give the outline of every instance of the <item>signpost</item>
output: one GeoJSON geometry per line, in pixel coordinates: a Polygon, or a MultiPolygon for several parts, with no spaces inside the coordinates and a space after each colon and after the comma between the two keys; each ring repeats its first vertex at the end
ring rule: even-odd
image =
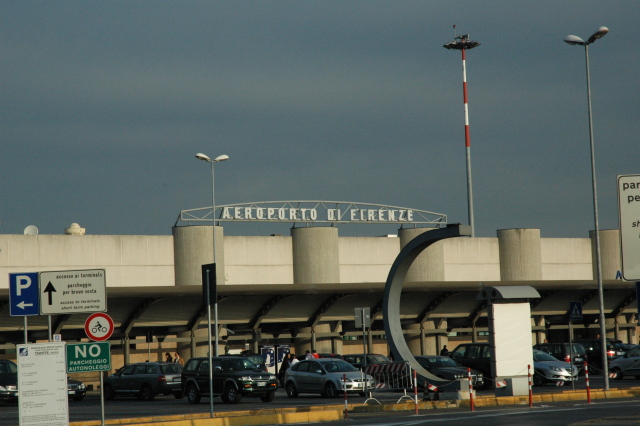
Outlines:
{"type": "Polygon", "coordinates": [[[617,179],[619,218],[619,225],[621,240],[622,268],[622,275],[625,280],[632,281],[640,281],[640,175],[619,175],[617,179]]]}
{"type": "Polygon", "coordinates": [[[111,317],[105,313],[94,313],[87,318],[84,329],[86,334],[91,340],[98,341],[105,341],[114,333],[114,323],[111,317]]]}
{"type": "Polygon", "coordinates": [[[17,345],[19,404],[19,422],[21,426],[39,426],[45,424],[49,426],[68,426],[69,422],[67,386],[67,377],[65,369],[65,343],[39,343],[31,344],[17,345]]]}
{"type": "Polygon", "coordinates": [[[88,343],[68,344],[66,349],[67,363],[66,369],[67,373],[89,372],[98,371],[106,371],[111,370],[110,342],[90,342],[88,343]]]}
{"type": "Polygon", "coordinates": [[[39,307],[38,276],[38,272],[27,273],[9,274],[10,300],[10,316],[30,316],[39,315],[39,307]]]}
{"type": "Polygon", "coordinates": [[[93,270],[61,271],[53,272],[40,272],[39,291],[41,303],[39,312],[43,315],[84,313],[89,312],[106,312],[106,282],[104,269],[95,269],[93,270]]]}

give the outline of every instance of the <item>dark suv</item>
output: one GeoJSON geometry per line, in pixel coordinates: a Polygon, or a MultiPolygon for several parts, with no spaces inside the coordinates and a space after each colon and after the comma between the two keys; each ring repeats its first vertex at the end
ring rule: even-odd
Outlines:
{"type": "Polygon", "coordinates": [[[571,349],[568,343],[543,343],[534,345],[533,348],[542,351],[551,355],[557,359],[565,362],[569,362],[581,369],[586,361],[586,353],[584,348],[581,344],[573,342],[571,349]]]}
{"type": "MultiPolygon", "coordinates": [[[[212,358],[213,368],[212,376],[213,380],[212,386],[213,392],[212,397],[220,396],[225,403],[239,403],[243,396],[252,397],[258,397],[265,402],[270,402],[274,399],[277,386],[276,375],[263,371],[246,357],[239,357],[226,356],[212,358]]],[[[182,371],[182,389],[190,404],[198,404],[203,396],[209,395],[209,357],[204,357],[190,359],[182,371]]]]}
{"type": "Polygon", "coordinates": [[[153,362],[138,363],[130,364],[121,368],[114,374],[106,378],[104,382],[104,391],[105,399],[111,400],[118,396],[136,396],[142,400],[150,401],[154,399],[156,395],[162,394],[167,395],[173,394],[177,398],[182,398],[181,385],[181,375],[182,365],[175,363],[153,362]]]}
{"type": "MultiPolygon", "coordinates": [[[[602,360],[601,339],[598,338],[590,339],[580,340],[576,341],[584,347],[588,360],[589,368],[591,373],[596,373],[600,371],[603,365],[602,360]]],[[[607,345],[607,361],[608,363],[622,355],[630,348],[620,340],[606,339],[607,345]]]]}
{"type": "MultiPolygon", "coordinates": [[[[491,351],[489,343],[469,343],[458,345],[448,356],[453,359],[463,366],[480,371],[484,376],[486,378],[491,378],[491,351]]],[[[488,380],[484,383],[491,383],[488,380]]]]}

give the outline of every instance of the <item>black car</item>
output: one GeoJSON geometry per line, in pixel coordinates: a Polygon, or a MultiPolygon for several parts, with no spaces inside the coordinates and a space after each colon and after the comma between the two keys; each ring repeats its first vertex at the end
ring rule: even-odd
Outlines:
{"type": "Polygon", "coordinates": [[[220,355],[226,357],[228,356],[245,357],[252,361],[261,371],[263,371],[267,372],[268,370],[266,363],[262,355],[260,354],[253,353],[248,351],[245,351],[237,355],[220,355]]]}
{"type": "MultiPolygon", "coordinates": [[[[589,370],[592,373],[597,373],[603,368],[601,338],[595,338],[593,339],[576,340],[584,347],[588,360],[589,370]]],[[[622,355],[629,350],[629,347],[620,340],[606,339],[607,347],[606,349],[607,353],[607,363],[608,363],[622,355]]]]}
{"type": "Polygon", "coordinates": [[[485,378],[491,378],[491,349],[489,343],[469,343],[458,345],[448,356],[466,368],[467,367],[480,371],[483,374],[485,378]]]}
{"type": "Polygon", "coordinates": [[[584,347],[580,344],[574,342],[570,348],[570,343],[566,342],[564,343],[543,343],[534,345],[533,348],[547,353],[557,359],[566,362],[570,362],[578,368],[582,368],[586,359],[586,352],[584,347]]]}
{"type": "MultiPolygon", "coordinates": [[[[236,356],[212,357],[213,368],[212,397],[220,396],[225,403],[239,403],[243,396],[252,397],[258,397],[265,402],[270,402],[274,399],[277,386],[276,375],[263,371],[246,357],[236,356]]],[[[190,359],[182,371],[181,383],[184,394],[191,404],[198,404],[203,396],[209,396],[209,357],[204,357],[190,359]]]]}
{"type": "Polygon", "coordinates": [[[86,387],[83,382],[69,378],[68,378],[67,382],[68,396],[75,401],[82,401],[85,396],[87,391],[86,387]]]}
{"type": "Polygon", "coordinates": [[[177,398],[182,398],[181,381],[181,377],[182,365],[177,363],[155,362],[138,363],[130,364],[120,369],[114,374],[106,378],[104,382],[104,392],[106,400],[111,400],[118,396],[135,396],[142,400],[151,401],[159,394],[168,395],[173,395],[177,398]]]}
{"type": "Polygon", "coordinates": [[[14,362],[7,360],[0,360],[0,400],[9,401],[18,401],[17,371],[17,366],[14,362]]]}
{"type": "MultiPolygon", "coordinates": [[[[421,366],[434,375],[443,379],[453,381],[460,379],[468,378],[468,371],[466,367],[464,367],[449,357],[432,355],[434,356],[416,356],[415,358],[421,366]]],[[[471,372],[471,380],[474,387],[480,388],[485,386],[484,375],[479,371],[472,369],[471,372]]],[[[421,384],[419,379],[418,383],[421,384]]]]}

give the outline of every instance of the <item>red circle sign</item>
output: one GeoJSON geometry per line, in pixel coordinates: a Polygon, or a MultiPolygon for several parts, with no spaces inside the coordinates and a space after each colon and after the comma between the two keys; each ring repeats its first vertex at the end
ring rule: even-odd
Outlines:
{"type": "Polygon", "coordinates": [[[103,341],[108,339],[114,333],[114,323],[111,317],[105,313],[94,313],[88,317],[85,323],[85,333],[91,340],[98,341],[103,341]]]}

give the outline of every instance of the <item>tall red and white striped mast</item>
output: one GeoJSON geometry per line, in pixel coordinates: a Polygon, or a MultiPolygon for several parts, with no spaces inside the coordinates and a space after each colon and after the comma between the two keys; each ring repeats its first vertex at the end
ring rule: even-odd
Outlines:
{"type": "Polygon", "coordinates": [[[468,204],[468,210],[469,224],[471,228],[471,237],[475,237],[475,232],[473,206],[472,178],[471,169],[470,146],[469,118],[468,117],[468,100],[466,74],[466,50],[474,48],[480,45],[480,43],[469,39],[469,34],[458,36],[455,35],[455,31],[456,25],[453,25],[454,31],[454,41],[447,43],[442,47],[449,49],[461,50],[462,54],[463,86],[464,113],[465,123],[465,136],[466,158],[467,182],[468,204]]]}

